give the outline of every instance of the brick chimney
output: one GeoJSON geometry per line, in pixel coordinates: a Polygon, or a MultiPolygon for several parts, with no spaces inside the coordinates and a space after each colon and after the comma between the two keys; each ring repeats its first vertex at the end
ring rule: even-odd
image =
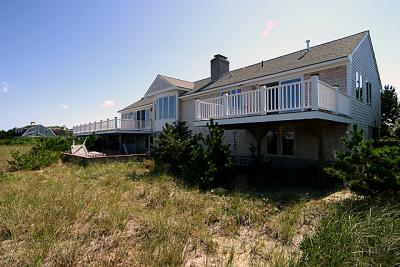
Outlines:
{"type": "Polygon", "coordinates": [[[229,71],[229,62],[225,56],[218,54],[214,56],[214,57],[211,61],[211,81],[215,81],[222,77],[223,75],[228,73],[229,71]]]}

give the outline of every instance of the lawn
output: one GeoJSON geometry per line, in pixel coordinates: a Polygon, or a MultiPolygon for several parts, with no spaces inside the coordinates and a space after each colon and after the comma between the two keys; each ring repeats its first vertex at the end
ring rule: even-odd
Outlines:
{"type": "MultiPolygon", "coordinates": [[[[307,245],[301,245],[303,237],[321,229],[314,237],[331,230],[319,226],[320,220],[325,223],[338,218],[333,211],[337,206],[351,199],[351,193],[344,191],[322,197],[319,193],[308,189],[272,191],[268,193],[251,193],[227,192],[222,190],[202,191],[187,187],[166,175],[152,173],[152,161],[145,162],[111,163],[84,167],[59,163],[39,171],[0,172],[0,266],[40,265],[63,266],[84,265],[163,266],[190,265],[199,266],[210,265],[233,266],[264,265],[281,266],[307,263],[319,251],[308,243],[314,244],[313,239],[306,239],[307,245]],[[306,258],[301,255],[314,255],[306,258]],[[306,251],[302,254],[300,246],[306,251]]],[[[0,168],[6,170],[10,146],[0,146],[0,168]]],[[[398,241],[392,240],[391,246],[398,249],[398,241]]],[[[337,242],[352,242],[350,237],[337,242]]],[[[351,225],[342,230],[351,231],[351,225]]],[[[382,234],[379,238],[384,241],[386,236],[382,234]]]]}

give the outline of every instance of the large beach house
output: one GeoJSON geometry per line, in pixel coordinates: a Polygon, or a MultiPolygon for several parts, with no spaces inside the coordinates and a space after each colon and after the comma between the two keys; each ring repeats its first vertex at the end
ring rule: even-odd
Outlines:
{"type": "Polygon", "coordinates": [[[211,59],[211,74],[208,78],[193,82],[162,75],[158,75],[148,89],[143,98],[119,111],[121,117],[74,126],[73,131],[75,136],[83,136],[95,133],[101,135],[113,136],[119,140],[120,150],[130,153],[142,152],[148,149],[153,139],[166,123],[171,123],[178,120],[186,122],[191,131],[207,133],[206,124],[212,119],[225,129],[225,141],[230,144],[231,151],[238,161],[245,160],[250,154],[249,148],[252,144],[257,148],[257,152],[279,162],[291,162],[290,166],[300,166],[309,161],[327,161],[334,159],[334,151],[341,148],[341,138],[352,124],[356,124],[365,131],[366,137],[372,137],[375,128],[380,125],[380,91],[382,87],[369,31],[367,31],[311,47],[308,40],[304,49],[235,70],[230,70],[228,58],[218,54],[211,59]]]}

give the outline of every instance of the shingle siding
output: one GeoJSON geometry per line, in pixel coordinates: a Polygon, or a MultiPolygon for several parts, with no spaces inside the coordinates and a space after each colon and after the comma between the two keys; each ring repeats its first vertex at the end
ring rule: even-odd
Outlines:
{"type": "Polygon", "coordinates": [[[311,72],[304,75],[304,79],[309,79],[311,75],[315,74],[319,74],[319,79],[327,83],[332,86],[337,86],[339,87],[339,91],[345,94],[347,94],[347,72],[345,64],[344,66],[341,66],[333,68],[323,70],[316,72],[311,72]]]}
{"type": "Polygon", "coordinates": [[[379,76],[369,35],[368,35],[354,52],[352,56],[350,68],[350,83],[352,103],[352,116],[354,120],[354,123],[364,130],[366,135],[368,132],[368,126],[373,127],[380,125],[381,101],[380,96],[380,91],[382,87],[379,76]],[[363,100],[362,102],[356,99],[356,71],[363,76],[363,100]],[[367,80],[372,83],[372,102],[370,107],[366,102],[366,88],[365,84],[367,80]]]}

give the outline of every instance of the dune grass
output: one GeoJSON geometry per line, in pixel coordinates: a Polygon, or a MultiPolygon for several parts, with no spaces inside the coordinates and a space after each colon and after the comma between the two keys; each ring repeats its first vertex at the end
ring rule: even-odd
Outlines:
{"type": "Polygon", "coordinates": [[[355,201],[326,205],[317,196],[312,200],[302,193],[299,198],[286,191],[250,194],[219,191],[203,191],[185,186],[169,176],[161,173],[153,173],[153,161],[120,163],[92,164],[85,167],[57,163],[40,171],[25,171],[7,172],[7,161],[11,149],[27,149],[27,146],[0,146],[0,206],[0,266],[48,265],[53,266],[169,266],[186,265],[203,266],[207,265],[220,266],[293,266],[390,265],[399,265],[399,251],[400,207],[395,200],[355,201]],[[324,218],[317,232],[302,243],[300,250],[293,240],[304,234],[310,234],[303,229],[314,229],[320,218],[324,218]]]}
{"type": "Polygon", "coordinates": [[[350,200],[331,207],[330,216],[321,221],[321,224],[316,235],[303,241],[301,247],[303,254],[299,264],[301,266],[400,266],[400,206],[399,197],[386,197],[358,200],[350,200]]]}
{"type": "MultiPolygon", "coordinates": [[[[113,265],[117,264],[154,266],[179,265],[194,253],[199,252],[206,255],[215,256],[217,246],[211,236],[234,237],[242,226],[260,229],[273,211],[273,205],[262,198],[253,198],[244,194],[219,195],[185,187],[166,175],[151,175],[146,164],[136,162],[122,163],[96,164],[85,167],[73,165],[55,165],[40,171],[21,171],[2,174],[0,181],[0,237],[2,249],[0,251],[0,265],[40,265],[44,264],[59,265],[113,265]]],[[[220,255],[221,263],[229,259],[228,255],[220,255]]]]}

